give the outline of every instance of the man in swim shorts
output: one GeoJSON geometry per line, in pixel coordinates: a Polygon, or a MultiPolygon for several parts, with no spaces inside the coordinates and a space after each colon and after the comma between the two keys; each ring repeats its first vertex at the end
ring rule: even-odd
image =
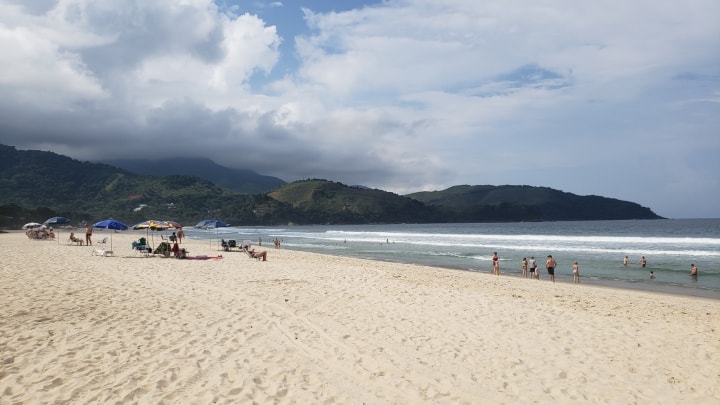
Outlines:
{"type": "Polygon", "coordinates": [[[548,255],[547,258],[546,264],[546,268],[552,282],[554,282],[555,281],[554,274],[555,267],[557,266],[557,262],[553,259],[552,255],[548,255]]]}

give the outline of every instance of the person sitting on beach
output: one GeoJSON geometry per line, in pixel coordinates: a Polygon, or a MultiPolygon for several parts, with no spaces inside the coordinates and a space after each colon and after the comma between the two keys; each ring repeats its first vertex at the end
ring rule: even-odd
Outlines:
{"type": "Polygon", "coordinates": [[[83,245],[83,241],[75,236],[74,232],[71,232],[69,238],[73,243],[77,243],[82,246],[83,245]]]}
{"type": "Polygon", "coordinates": [[[248,253],[251,258],[262,259],[262,261],[267,261],[267,251],[256,252],[254,249],[250,249],[252,250],[247,250],[248,253]]]}
{"type": "Polygon", "coordinates": [[[175,242],[171,250],[175,258],[178,258],[179,256],[180,251],[179,246],[177,242],[175,242]]]}
{"type": "Polygon", "coordinates": [[[691,264],[691,274],[690,272],[691,277],[697,277],[698,273],[698,271],[697,267],[693,264],[691,264]]]}

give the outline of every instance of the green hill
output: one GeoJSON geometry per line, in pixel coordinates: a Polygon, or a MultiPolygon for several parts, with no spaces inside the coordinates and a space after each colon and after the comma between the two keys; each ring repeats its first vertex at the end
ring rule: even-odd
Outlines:
{"type": "MultiPolygon", "coordinates": [[[[6,209],[5,216],[12,216],[7,210],[18,212],[18,207],[31,211],[39,207],[48,208],[55,213],[70,218],[74,221],[93,221],[109,217],[114,217],[130,224],[151,218],[160,219],[171,219],[182,222],[195,223],[203,218],[226,215],[241,218],[251,212],[255,198],[226,190],[200,178],[187,176],[141,176],[107,165],[79,161],[50,152],[38,151],[19,151],[12,147],[0,145],[0,205],[15,206],[6,209]]],[[[45,218],[31,218],[34,222],[45,218]]]]}
{"type": "Polygon", "coordinates": [[[442,219],[438,211],[414,199],[381,190],[347,186],[343,184],[325,180],[313,179],[290,183],[268,193],[268,196],[275,200],[289,204],[305,218],[303,222],[308,223],[399,223],[432,222],[442,219]]]}
{"type": "Polygon", "coordinates": [[[471,221],[482,218],[486,220],[509,220],[513,218],[523,220],[600,220],[623,219],[657,219],[661,218],[647,208],[635,203],[598,196],[581,196],[545,187],[505,185],[501,186],[481,185],[472,186],[463,185],[452,187],[442,191],[412,193],[407,196],[456,214],[458,220],[471,221]]]}

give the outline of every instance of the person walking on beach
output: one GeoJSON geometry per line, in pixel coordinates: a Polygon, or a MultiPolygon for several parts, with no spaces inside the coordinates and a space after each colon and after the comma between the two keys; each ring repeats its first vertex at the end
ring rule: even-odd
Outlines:
{"type": "Polygon", "coordinates": [[[645,268],[647,263],[647,261],[645,257],[646,256],[642,256],[639,263],[640,263],[643,268],[645,268]]]}
{"type": "Polygon", "coordinates": [[[578,262],[577,261],[573,264],[572,268],[573,272],[573,282],[576,283],[580,283],[579,268],[578,262]]]}
{"type": "Polygon", "coordinates": [[[557,263],[553,257],[552,258],[552,254],[547,256],[546,264],[546,268],[552,282],[556,281],[555,280],[554,272],[557,265],[557,263]]]}
{"type": "Polygon", "coordinates": [[[526,258],[523,258],[522,261],[522,274],[523,278],[527,278],[528,274],[528,262],[526,258]]]}
{"type": "Polygon", "coordinates": [[[92,239],[91,241],[92,235],[92,227],[90,224],[86,224],[85,228],[86,236],[86,245],[92,245],[92,239]]]}
{"type": "Polygon", "coordinates": [[[497,256],[497,252],[494,252],[492,258],[493,270],[493,274],[498,275],[498,277],[500,273],[499,266],[499,257],[497,256]]]}
{"type": "Polygon", "coordinates": [[[691,264],[691,270],[690,274],[692,278],[697,278],[698,272],[698,271],[697,267],[693,264],[691,264]]]}

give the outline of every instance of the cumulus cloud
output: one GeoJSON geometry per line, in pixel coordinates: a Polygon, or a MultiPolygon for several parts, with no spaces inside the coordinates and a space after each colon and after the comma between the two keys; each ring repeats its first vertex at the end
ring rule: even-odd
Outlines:
{"type": "MultiPolygon", "coordinates": [[[[686,193],[699,190],[720,199],[720,186],[717,181],[719,144],[720,44],[720,4],[712,0],[580,3],[560,0],[518,4],[514,2],[461,0],[390,0],[342,11],[296,9],[305,16],[306,30],[285,37],[260,14],[247,13],[231,1],[191,0],[49,0],[29,2],[0,0],[0,52],[4,57],[0,76],[0,131],[2,142],[23,149],[50,149],[83,160],[158,156],[144,145],[162,143],[165,156],[205,156],[227,166],[248,168],[288,180],[317,177],[402,192],[444,188],[456,184],[527,184],[549,186],[581,194],[598,194],[640,202],[665,215],[686,215],[686,193]],[[289,60],[297,61],[296,67],[278,76],[274,70],[289,60]],[[291,44],[292,54],[281,53],[282,43],[291,44]],[[699,166],[698,158],[711,159],[699,166]]],[[[266,13],[291,7],[289,3],[267,2],[256,7],[266,13]]],[[[720,213],[709,204],[697,203],[694,212],[717,217],[720,213]]]]}

